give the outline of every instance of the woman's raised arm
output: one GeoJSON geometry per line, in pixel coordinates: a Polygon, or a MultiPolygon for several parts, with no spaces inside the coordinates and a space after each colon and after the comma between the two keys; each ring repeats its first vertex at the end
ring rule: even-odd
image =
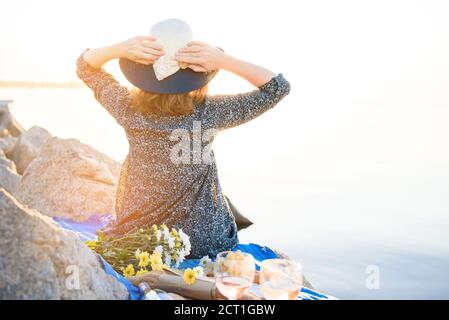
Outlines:
{"type": "Polygon", "coordinates": [[[102,67],[108,61],[118,58],[126,58],[144,64],[152,64],[158,57],[164,53],[161,47],[155,43],[155,38],[150,36],[143,37],[135,37],[120,43],[95,49],[86,50],[78,59],[77,64],[77,75],[94,93],[95,97],[100,103],[116,120],[119,124],[124,125],[127,119],[128,111],[129,93],[127,88],[119,84],[112,75],[106,72],[102,67]]]}
{"type": "Polygon", "coordinates": [[[277,74],[269,70],[260,66],[238,59],[224,53],[224,51],[217,48],[198,41],[193,41],[188,44],[188,46],[179,50],[175,57],[179,61],[185,63],[195,71],[212,71],[218,69],[223,69],[233,73],[245,79],[255,86],[259,87],[266,83],[277,74]]]}
{"type": "Polygon", "coordinates": [[[242,94],[226,95],[218,95],[208,97],[205,109],[204,120],[208,122],[208,125],[217,129],[223,129],[233,127],[254,119],[276,105],[279,101],[289,93],[290,89],[290,83],[280,74],[277,75],[271,71],[263,67],[238,59],[226,54],[218,48],[210,46],[202,42],[194,41],[184,48],[179,50],[176,56],[177,60],[185,64],[193,70],[203,72],[219,69],[223,69],[231,72],[245,79],[258,88],[256,90],[242,94]]]}
{"type": "Polygon", "coordinates": [[[84,60],[90,65],[95,68],[100,68],[108,61],[118,58],[125,58],[143,64],[151,64],[164,53],[163,48],[155,42],[156,38],[152,36],[137,36],[122,42],[108,46],[103,47],[86,51],[84,54],[84,60]]]}

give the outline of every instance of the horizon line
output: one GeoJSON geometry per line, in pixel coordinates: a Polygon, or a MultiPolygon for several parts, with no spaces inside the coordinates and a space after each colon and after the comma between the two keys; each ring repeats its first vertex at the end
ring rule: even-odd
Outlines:
{"type": "Polygon", "coordinates": [[[0,88],[10,87],[21,88],[37,88],[41,87],[60,88],[81,88],[84,86],[83,82],[75,80],[65,81],[61,82],[47,81],[39,81],[19,80],[15,81],[5,80],[0,80],[0,88]]]}

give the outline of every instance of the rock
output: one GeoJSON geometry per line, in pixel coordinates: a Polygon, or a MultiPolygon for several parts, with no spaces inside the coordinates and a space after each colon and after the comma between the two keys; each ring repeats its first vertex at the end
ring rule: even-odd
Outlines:
{"type": "Polygon", "coordinates": [[[28,130],[21,135],[16,143],[10,159],[14,161],[16,165],[18,173],[23,174],[25,170],[29,164],[40,152],[40,150],[43,145],[51,136],[49,132],[45,129],[37,126],[34,126],[28,130]]]}
{"type": "Polygon", "coordinates": [[[7,100],[0,100],[0,137],[9,135],[16,136],[21,135],[24,131],[23,127],[17,122],[11,113],[8,105],[13,101],[7,100]]]}
{"type": "Polygon", "coordinates": [[[113,277],[104,272],[102,265],[97,256],[85,245],[81,242],[75,233],[62,229],[50,218],[42,215],[37,211],[22,205],[11,195],[3,189],[0,189],[0,261],[0,299],[128,299],[128,293],[125,287],[113,277]]]}
{"type": "MultiPolygon", "coordinates": [[[[0,158],[0,188],[4,188],[5,189],[10,193],[14,194],[16,191],[21,179],[21,176],[17,174],[14,170],[8,167],[9,166],[2,165],[2,158],[0,158]]],[[[11,160],[5,159],[9,162],[11,160]]]]}
{"type": "Polygon", "coordinates": [[[31,207],[35,208],[43,214],[65,218],[69,218],[76,221],[83,221],[95,214],[115,214],[115,197],[118,179],[121,167],[120,163],[115,161],[91,147],[82,143],[75,139],[62,139],[54,137],[48,140],[41,150],[40,155],[31,162],[24,174],[15,195],[19,201],[31,207]]]}
{"type": "Polygon", "coordinates": [[[11,157],[13,151],[18,138],[11,136],[5,136],[7,137],[0,138],[0,150],[2,150],[7,157],[11,157]]]}
{"type": "Polygon", "coordinates": [[[0,130],[0,138],[5,137],[11,136],[10,135],[7,129],[2,129],[4,130],[0,130]]]}
{"type": "Polygon", "coordinates": [[[4,166],[10,169],[15,173],[17,173],[15,163],[11,160],[5,157],[4,153],[0,149],[0,166],[4,166]]]}
{"type": "Polygon", "coordinates": [[[17,173],[15,163],[11,160],[7,158],[6,157],[2,150],[0,148],[0,166],[4,166],[10,169],[15,173],[17,173]]]}

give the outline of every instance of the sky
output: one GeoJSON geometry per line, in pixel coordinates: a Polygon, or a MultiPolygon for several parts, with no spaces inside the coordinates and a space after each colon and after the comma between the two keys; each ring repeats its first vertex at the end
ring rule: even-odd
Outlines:
{"type": "MultiPolygon", "coordinates": [[[[152,24],[161,20],[172,17],[180,18],[191,24],[195,38],[224,48],[228,53],[286,74],[296,81],[300,90],[314,86],[318,95],[317,84],[324,86],[331,83],[334,88],[343,95],[345,90],[358,91],[363,95],[365,90],[385,91],[393,83],[400,82],[406,91],[414,86],[420,86],[416,74],[423,82],[432,78],[435,83],[446,77],[449,66],[449,42],[449,1],[300,1],[280,0],[275,2],[262,0],[242,1],[231,0],[219,3],[208,1],[140,1],[136,0],[120,1],[100,1],[5,0],[0,2],[1,17],[0,22],[0,80],[65,81],[75,80],[75,59],[85,48],[105,45],[124,40],[135,35],[147,34],[152,24]]],[[[243,82],[233,81],[236,85],[233,89],[242,87],[243,82]]],[[[117,70],[114,62],[111,70],[117,70]]]]}

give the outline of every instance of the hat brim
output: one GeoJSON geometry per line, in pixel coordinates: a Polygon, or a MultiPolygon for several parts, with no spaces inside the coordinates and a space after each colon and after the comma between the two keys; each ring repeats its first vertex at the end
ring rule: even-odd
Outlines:
{"type": "Polygon", "coordinates": [[[160,81],[157,79],[152,65],[145,65],[126,59],[120,59],[119,62],[120,68],[124,75],[130,83],[142,90],[147,92],[167,94],[175,94],[184,93],[199,89],[206,85],[215,75],[218,71],[210,72],[196,72],[188,68],[179,70],[175,73],[160,81]]]}

